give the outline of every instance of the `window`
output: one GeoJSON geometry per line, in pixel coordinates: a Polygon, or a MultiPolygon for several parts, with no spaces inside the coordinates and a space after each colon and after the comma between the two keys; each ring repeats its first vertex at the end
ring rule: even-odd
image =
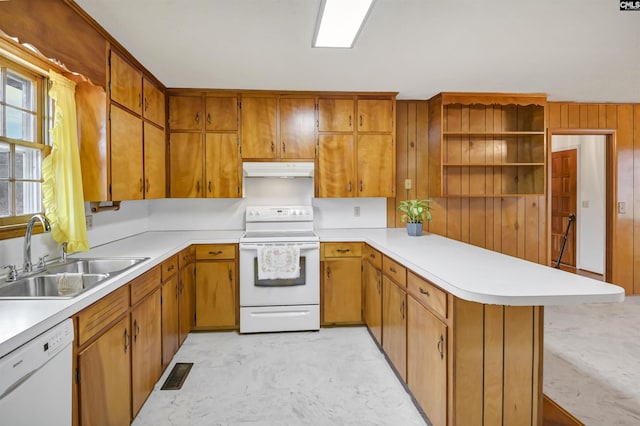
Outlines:
{"type": "Polygon", "coordinates": [[[42,200],[42,182],[41,165],[46,147],[44,131],[44,78],[0,57],[0,227],[4,230],[25,224],[32,215],[43,211],[42,200]]]}

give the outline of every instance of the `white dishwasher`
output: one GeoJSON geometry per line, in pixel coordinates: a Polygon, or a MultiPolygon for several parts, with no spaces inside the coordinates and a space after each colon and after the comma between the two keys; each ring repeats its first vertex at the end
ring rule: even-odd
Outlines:
{"type": "Polygon", "coordinates": [[[72,319],[67,319],[0,359],[0,419],[0,423],[5,426],[25,426],[40,425],[64,426],[71,425],[72,419],[72,344],[74,336],[72,319]]]}

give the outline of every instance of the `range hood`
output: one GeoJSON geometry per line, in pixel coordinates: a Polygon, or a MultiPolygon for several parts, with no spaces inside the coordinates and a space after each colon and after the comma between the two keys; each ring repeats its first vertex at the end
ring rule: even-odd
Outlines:
{"type": "Polygon", "coordinates": [[[314,162],[243,162],[243,176],[248,177],[279,177],[284,178],[305,177],[310,178],[314,176],[314,162]]]}

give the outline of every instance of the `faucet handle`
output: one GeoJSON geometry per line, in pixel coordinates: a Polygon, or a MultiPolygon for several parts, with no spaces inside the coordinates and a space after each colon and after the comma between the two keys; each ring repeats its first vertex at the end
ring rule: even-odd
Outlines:
{"type": "Polygon", "coordinates": [[[67,257],[67,250],[68,242],[62,242],[61,245],[61,259],[63,262],[66,261],[67,257]]]}
{"type": "Polygon", "coordinates": [[[49,254],[46,254],[41,257],[39,257],[38,267],[41,268],[46,268],[46,258],[49,257],[49,254]]]}
{"type": "Polygon", "coordinates": [[[13,263],[9,265],[5,265],[1,267],[4,269],[9,269],[9,272],[7,276],[7,281],[13,281],[17,280],[18,274],[16,267],[13,263]]]}

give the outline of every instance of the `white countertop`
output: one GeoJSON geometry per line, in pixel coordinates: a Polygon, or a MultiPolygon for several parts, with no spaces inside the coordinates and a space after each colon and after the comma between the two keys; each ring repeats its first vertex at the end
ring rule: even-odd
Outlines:
{"type": "MultiPolygon", "coordinates": [[[[624,290],[620,287],[603,283],[431,234],[418,237],[409,237],[404,228],[392,229],[350,229],[316,230],[322,241],[363,241],[459,298],[482,303],[508,305],[550,305],[607,302],[621,302],[624,298],[624,290]]],[[[138,265],[73,299],[57,300],[0,300],[0,358],[13,350],[160,263],[178,251],[192,244],[213,243],[238,243],[243,230],[227,231],[183,231],[147,232],[97,247],[75,257],[150,257],[138,265]]]]}

